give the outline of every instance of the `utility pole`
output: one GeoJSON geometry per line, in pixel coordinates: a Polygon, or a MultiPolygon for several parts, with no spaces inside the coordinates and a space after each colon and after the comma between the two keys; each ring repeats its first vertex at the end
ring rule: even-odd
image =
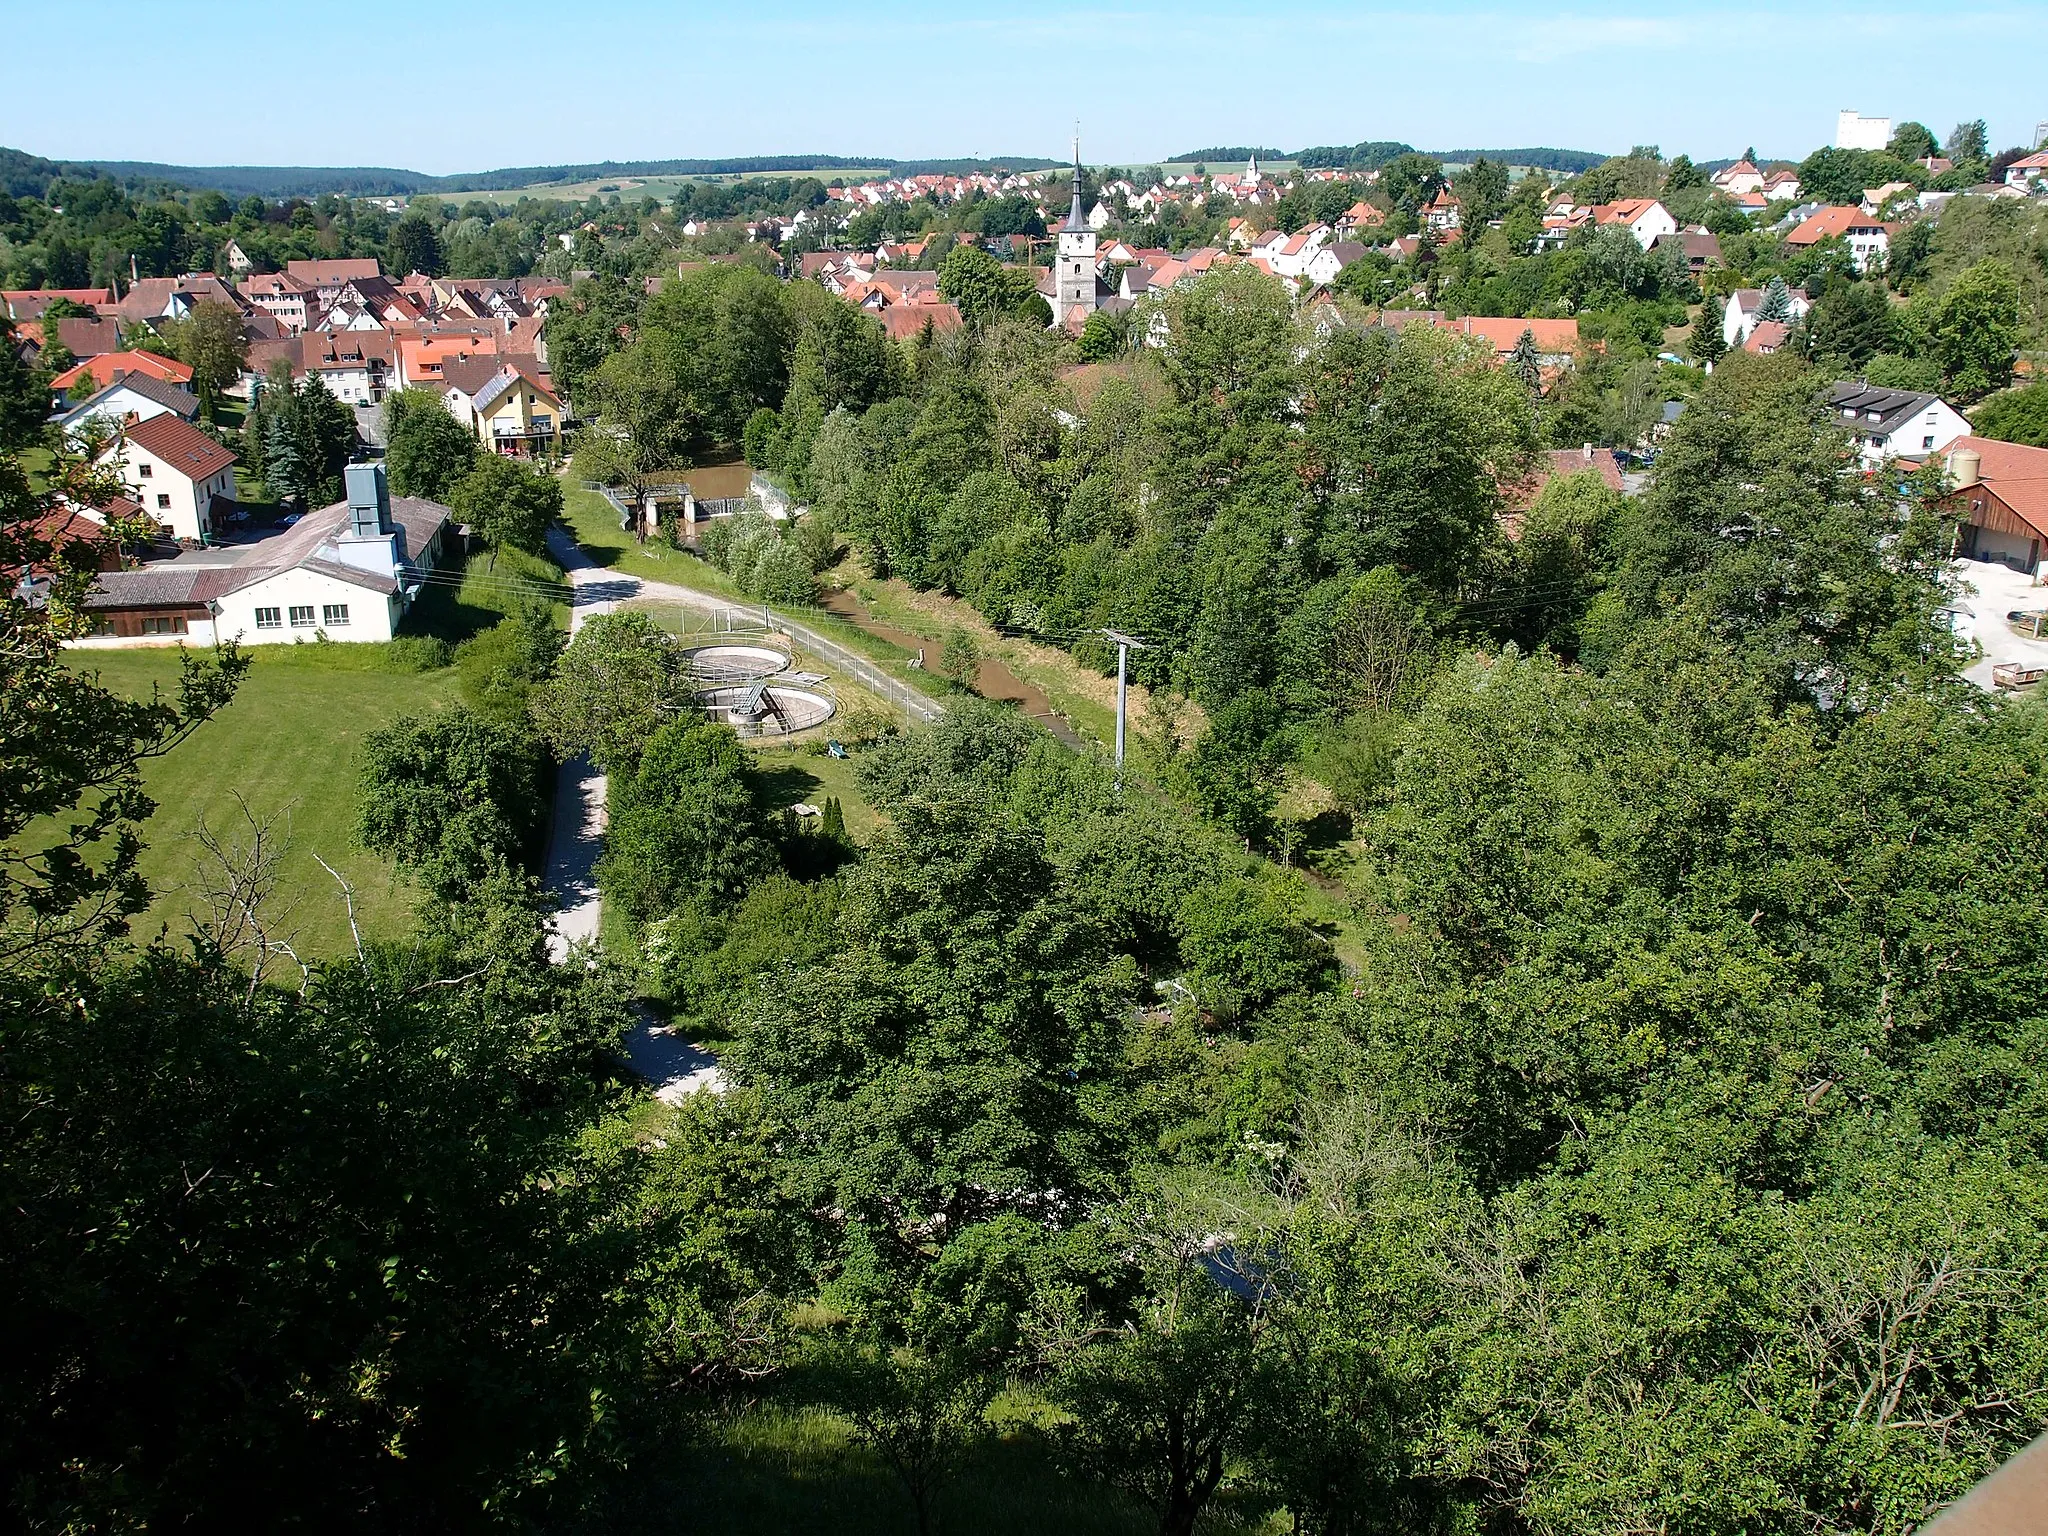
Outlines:
{"type": "Polygon", "coordinates": [[[1118,646],[1117,701],[1115,739],[1115,756],[1116,784],[1120,791],[1122,785],[1121,772],[1125,754],[1126,718],[1127,662],[1130,651],[1148,648],[1142,640],[1118,631],[1105,629],[1103,635],[1118,646]]]}

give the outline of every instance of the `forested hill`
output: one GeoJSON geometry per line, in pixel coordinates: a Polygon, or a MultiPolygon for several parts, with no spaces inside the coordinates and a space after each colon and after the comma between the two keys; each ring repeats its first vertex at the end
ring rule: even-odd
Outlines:
{"type": "MultiPolygon", "coordinates": [[[[1498,163],[1526,166],[1569,175],[1581,174],[1611,157],[1595,152],[1544,147],[1525,147],[1505,149],[1459,149],[1420,152],[1429,158],[1453,164],[1469,164],[1482,157],[1498,163]]],[[[1396,141],[1367,141],[1355,145],[1315,146],[1298,151],[1292,158],[1303,166],[1360,169],[1375,169],[1404,154],[1417,153],[1411,145],[1396,141]]]]}
{"type": "Polygon", "coordinates": [[[52,179],[106,174],[131,185],[161,183],[237,196],[310,197],[330,192],[367,196],[503,190],[555,182],[567,183],[614,176],[732,175],[829,169],[885,170],[891,174],[943,174],[995,169],[1030,170],[1056,163],[1041,156],[913,161],[900,161],[887,156],[853,157],[823,154],[608,162],[544,167],[519,167],[442,176],[389,167],[198,166],[128,161],[55,162],[14,150],[0,148],[0,176],[11,196],[41,195],[52,179]]]}

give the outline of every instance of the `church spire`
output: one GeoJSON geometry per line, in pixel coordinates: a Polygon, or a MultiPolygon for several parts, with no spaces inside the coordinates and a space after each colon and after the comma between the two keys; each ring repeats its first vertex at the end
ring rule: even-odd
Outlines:
{"type": "Polygon", "coordinates": [[[1069,217],[1064,229],[1077,232],[1087,227],[1083,205],[1083,176],[1079,153],[1078,122],[1073,143],[1072,201],[1069,217]]]}

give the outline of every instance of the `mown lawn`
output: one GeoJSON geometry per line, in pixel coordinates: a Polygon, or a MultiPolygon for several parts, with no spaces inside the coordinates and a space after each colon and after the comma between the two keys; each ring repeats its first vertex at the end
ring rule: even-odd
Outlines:
{"type": "Polygon", "coordinates": [[[880,818],[861,793],[855,774],[856,764],[852,759],[837,759],[798,748],[760,746],[753,749],[756,765],[762,775],[764,797],[769,807],[777,810],[802,802],[822,807],[825,797],[835,796],[840,800],[848,835],[857,843],[865,845],[880,824],[880,818]]]}
{"type": "MultiPolygon", "coordinates": [[[[391,669],[382,645],[253,646],[253,663],[234,701],[172,752],[144,766],[144,783],[159,809],[144,827],[142,869],[157,899],[133,927],[137,939],[148,939],[168,923],[174,936],[185,930],[202,861],[192,834],[203,821],[229,842],[246,842],[248,827],[236,798],[238,792],[257,818],[275,817],[290,832],[276,902],[306,955],[344,954],[350,942],[343,893],[314,857],[323,858],[351,884],[364,937],[397,937],[408,927],[413,893],[384,860],[354,845],[358,749],[366,734],[406,713],[429,711],[454,701],[457,683],[452,668],[411,674],[391,669]]],[[[145,698],[153,686],[176,687],[180,653],[172,649],[74,652],[75,664],[118,694],[145,698]]],[[[42,830],[51,841],[63,831],[55,820],[42,830]]]]}

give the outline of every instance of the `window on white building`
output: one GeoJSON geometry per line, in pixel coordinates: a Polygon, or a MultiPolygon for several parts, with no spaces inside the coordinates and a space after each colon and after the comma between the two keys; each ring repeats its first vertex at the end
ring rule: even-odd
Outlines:
{"type": "Polygon", "coordinates": [[[143,634],[182,634],[187,632],[187,620],[183,617],[145,617],[140,621],[143,634]]]}
{"type": "Polygon", "coordinates": [[[313,605],[291,605],[289,609],[290,623],[292,627],[313,627],[315,623],[315,610],[313,605]]]}
{"type": "Polygon", "coordinates": [[[322,606],[322,624],[327,627],[347,626],[350,622],[349,607],[345,604],[327,604],[322,606]]]}
{"type": "Polygon", "coordinates": [[[138,475],[142,478],[150,478],[153,473],[153,466],[147,463],[142,463],[137,466],[138,475]]]}
{"type": "Polygon", "coordinates": [[[255,624],[258,629],[274,629],[282,627],[282,613],[279,607],[258,607],[254,609],[255,624]]]}
{"type": "Polygon", "coordinates": [[[1932,450],[1935,446],[1935,437],[1932,435],[1923,436],[1923,450],[1932,450]]]}
{"type": "Polygon", "coordinates": [[[159,493],[157,496],[156,504],[159,509],[169,509],[171,506],[171,496],[167,493],[159,493]]]}

